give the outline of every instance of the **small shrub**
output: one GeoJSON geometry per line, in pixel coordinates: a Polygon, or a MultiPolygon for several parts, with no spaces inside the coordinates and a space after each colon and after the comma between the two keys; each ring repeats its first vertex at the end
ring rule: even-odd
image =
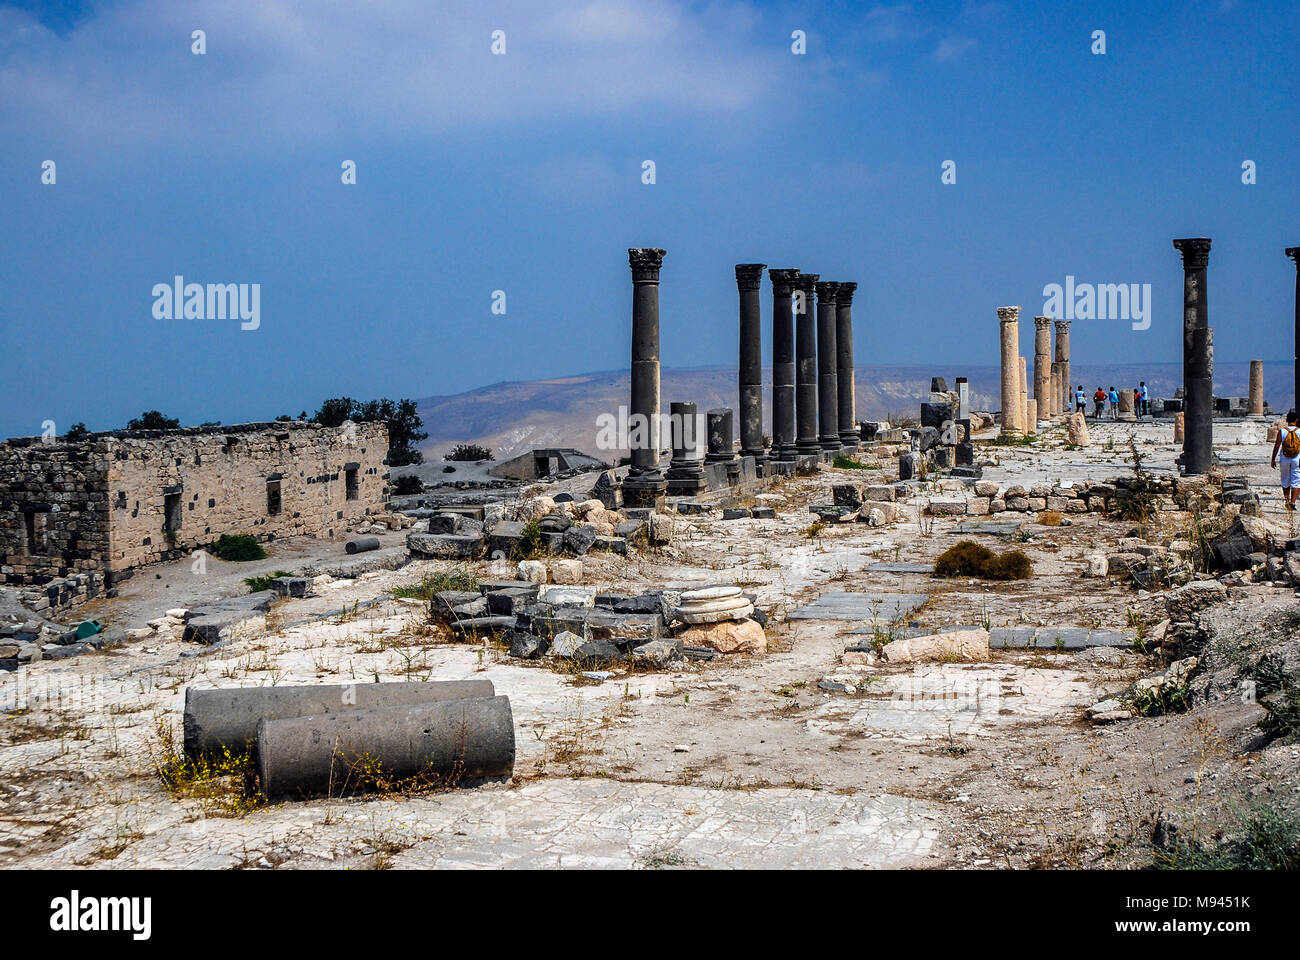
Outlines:
{"type": "Polygon", "coordinates": [[[1134,477],[1132,484],[1126,488],[1119,490],[1111,502],[1110,511],[1120,519],[1131,522],[1145,523],[1156,514],[1156,500],[1155,485],[1150,474],[1144,470],[1143,464],[1147,456],[1140,451],[1134,440],[1130,437],[1128,444],[1130,452],[1127,458],[1132,466],[1134,477]]]}
{"type": "Polygon", "coordinates": [[[1237,829],[1231,837],[1203,844],[1192,838],[1176,837],[1169,848],[1156,853],[1153,865],[1156,869],[1223,870],[1300,870],[1300,816],[1266,803],[1259,803],[1244,814],[1237,813],[1237,829]]]}
{"type": "Polygon", "coordinates": [[[1270,738],[1287,740],[1300,736],[1300,686],[1287,685],[1276,703],[1260,700],[1256,702],[1267,712],[1258,724],[1259,729],[1270,738]]]}
{"type": "Polygon", "coordinates": [[[1003,553],[994,557],[985,565],[984,579],[1008,581],[1029,579],[1032,575],[1032,564],[1026,554],[1018,550],[1003,553]]]}
{"type": "Polygon", "coordinates": [[[461,443],[456,445],[442,458],[446,461],[469,462],[474,461],[495,460],[495,455],[490,449],[478,444],[470,443],[461,443]]]}
{"type": "Polygon", "coordinates": [[[523,560],[530,559],[543,552],[543,548],[539,521],[534,518],[526,522],[522,528],[520,540],[513,549],[511,560],[523,560]]]}
{"type": "Polygon", "coordinates": [[[834,468],[840,469],[863,470],[875,470],[880,468],[876,465],[863,463],[851,457],[841,454],[836,456],[832,464],[834,468]]]}
{"type": "Polygon", "coordinates": [[[1032,563],[1022,551],[1009,551],[1000,555],[973,541],[963,540],[942,553],[936,560],[934,575],[938,577],[973,577],[1000,581],[1029,579],[1032,575],[1032,563]]]}
{"type": "Polygon", "coordinates": [[[411,474],[396,478],[393,484],[393,492],[397,495],[413,495],[422,493],[424,489],[423,481],[417,476],[411,474]]]}
{"type": "Polygon", "coordinates": [[[1132,698],[1129,702],[1132,709],[1142,716],[1151,717],[1186,712],[1190,705],[1188,697],[1189,691],[1186,684],[1166,683],[1143,691],[1132,698]]]}
{"type": "Polygon", "coordinates": [[[282,570],[278,570],[265,575],[244,578],[243,582],[250,588],[250,592],[255,593],[271,589],[273,580],[280,577],[290,577],[295,575],[291,572],[282,570]]]}
{"type": "Polygon", "coordinates": [[[810,524],[803,532],[806,537],[811,538],[817,538],[826,527],[826,525],[823,521],[819,519],[810,524]]]}
{"type": "Polygon", "coordinates": [[[252,535],[244,534],[223,534],[211,547],[211,553],[223,561],[243,562],[264,559],[267,555],[265,551],[252,535]]]}
{"type": "Polygon", "coordinates": [[[390,592],[391,597],[430,600],[438,592],[450,590],[473,592],[479,589],[479,579],[471,572],[462,568],[457,567],[433,574],[426,574],[419,583],[394,588],[390,592]]]}

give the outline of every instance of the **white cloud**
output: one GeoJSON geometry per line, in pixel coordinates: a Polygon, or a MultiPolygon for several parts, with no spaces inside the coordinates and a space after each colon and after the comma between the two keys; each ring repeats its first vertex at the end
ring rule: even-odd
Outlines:
{"type": "Polygon", "coordinates": [[[55,35],[24,13],[0,7],[0,128],[15,124],[24,132],[140,146],[175,137],[231,143],[258,138],[308,140],[336,135],[438,134],[461,129],[667,109],[706,116],[765,105],[790,86],[794,67],[784,45],[758,33],[748,8],[732,5],[699,7],[680,0],[616,0],[558,5],[511,0],[486,11],[477,3],[398,0],[375,4],[338,0],[268,0],[231,4],[217,0],[129,0],[102,8],[65,34],[55,35]],[[193,29],[206,30],[207,55],[189,52],[193,29]],[[507,55],[491,55],[491,32],[506,30],[507,55]]]}
{"type": "Polygon", "coordinates": [[[969,37],[954,35],[940,39],[932,57],[938,62],[950,62],[956,60],[968,51],[977,46],[977,41],[969,37]]]}

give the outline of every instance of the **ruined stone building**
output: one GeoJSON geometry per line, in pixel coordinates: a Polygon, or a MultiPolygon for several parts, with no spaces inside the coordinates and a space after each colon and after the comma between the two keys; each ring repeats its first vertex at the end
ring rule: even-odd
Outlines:
{"type": "Polygon", "coordinates": [[[0,445],[0,583],[45,584],[56,579],[90,573],[107,585],[143,565],[177,557],[210,545],[223,534],[251,534],[261,541],[293,536],[332,537],[363,516],[386,510],[388,429],[383,423],[345,424],[337,429],[301,422],[274,422],[155,431],[123,431],[95,434],[81,441],[17,438],[0,445]]]}

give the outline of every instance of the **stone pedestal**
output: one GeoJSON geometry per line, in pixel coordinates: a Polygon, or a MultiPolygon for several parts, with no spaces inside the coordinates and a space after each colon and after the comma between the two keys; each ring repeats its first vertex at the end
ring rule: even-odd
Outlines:
{"type": "Polygon", "coordinates": [[[1054,321],[1056,333],[1055,352],[1055,361],[1059,366],[1060,393],[1061,413],[1070,414],[1074,409],[1073,395],[1075,386],[1071,381],[1070,358],[1070,345],[1069,334],[1071,321],[1058,319],[1054,321]]]}
{"type": "Polygon", "coordinates": [[[771,269],[769,273],[773,290],[773,345],[772,434],[772,456],[782,461],[796,460],[796,371],[794,321],[792,310],[792,297],[799,274],[798,269],[771,269]]]}
{"type": "Polygon", "coordinates": [[[1023,432],[1021,421],[1023,409],[1020,400],[1018,330],[1019,306],[1006,306],[997,308],[1000,327],[1001,361],[1001,432],[1009,435],[1023,432]]]}
{"type": "Polygon", "coordinates": [[[691,496],[705,489],[698,409],[697,404],[690,402],[675,402],[670,404],[671,441],[672,459],[666,474],[668,492],[677,495],[691,496]]]}
{"type": "Polygon", "coordinates": [[[1211,239],[1205,238],[1184,238],[1174,240],[1173,245],[1182,254],[1184,274],[1183,344],[1184,348],[1185,434],[1183,454],[1183,467],[1185,475],[1199,475],[1208,472],[1213,460],[1212,437],[1213,396],[1212,389],[1213,365],[1213,333],[1208,324],[1208,307],[1206,276],[1211,239]]]}
{"type": "Polygon", "coordinates": [[[1264,414],[1264,403],[1263,360],[1251,360],[1249,374],[1249,411],[1251,415],[1259,416],[1264,414]]]}
{"type": "Polygon", "coordinates": [[[1122,389],[1118,391],[1119,395],[1117,407],[1117,419],[1124,421],[1134,421],[1136,418],[1134,407],[1135,403],[1135,393],[1133,389],[1122,389]]]}
{"type": "Polygon", "coordinates": [[[815,289],[819,275],[802,273],[798,277],[795,320],[796,328],[796,447],[799,457],[818,455],[820,451],[817,435],[818,402],[817,353],[817,328],[815,312],[815,289]]]}
{"type": "Polygon", "coordinates": [[[839,418],[837,384],[837,296],[839,284],[835,282],[818,282],[816,286],[817,304],[817,333],[818,405],[819,444],[822,450],[829,454],[837,454],[841,448],[839,433],[839,418]]]}
{"type": "Polygon", "coordinates": [[[729,408],[716,408],[707,411],[708,450],[705,461],[712,462],[730,462],[736,459],[734,440],[733,411],[729,408]]]}
{"type": "Polygon", "coordinates": [[[654,506],[667,492],[667,482],[659,465],[660,425],[659,275],[665,250],[657,248],[632,248],[628,251],[633,280],[630,424],[631,468],[623,483],[624,503],[635,507],[654,506]]]}
{"type": "Polygon", "coordinates": [[[1175,418],[1173,432],[1173,441],[1176,443],[1182,443],[1185,439],[1185,412],[1179,412],[1175,418]]]}
{"type": "Polygon", "coordinates": [[[837,395],[839,436],[842,447],[856,449],[860,443],[855,423],[855,387],[852,312],[852,301],[857,286],[857,282],[841,282],[838,286],[836,302],[837,395]]]}
{"type": "Polygon", "coordinates": [[[1032,433],[1036,433],[1038,418],[1038,401],[1034,399],[1029,399],[1026,403],[1026,420],[1028,432],[1032,433]]]}
{"type": "Polygon", "coordinates": [[[739,295],[739,415],[742,456],[752,456],[760,466],[767,460],[767,453],[763,443],[762,391],[762,362],[760,289],[764,264],[736,264],[735,274],[739,295]]]}

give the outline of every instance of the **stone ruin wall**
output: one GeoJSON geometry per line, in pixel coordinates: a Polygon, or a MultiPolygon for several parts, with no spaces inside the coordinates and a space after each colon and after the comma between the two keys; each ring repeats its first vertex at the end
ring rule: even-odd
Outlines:
{"type": "Polygon", "coordinates": [[[98,435],[85,442],[43,442],[38,438],[21,438],[0,445],[0,583],[47,586],[54,580],[94,572],[119,574],[132,568],[189,553],[214,542],[222,534],[248,533],[262,540],[293,536],[335,536],[363,517],[386,511],[388,434],[386,424],[362,424],[332,429],[298,422],[196,428],[164,432],[140,431],[98,435]],[[267,480],[279,476],[281,512],[268,514],[267,480]],[[176,496],[179,527],[169,534],[163,526],[169,497],[176,496]],[[347,498],[346,467],[356,463],[356,499],[347,498]]]}
{"type": "Polygon", "coordinates": [[[74,443],[44,442],[39,438],[21,438],[0,445],[0,582],[19,584],[44,584],[51,580],[99,570],[108,551],[109,533],[105,441],[74,443]],[[34,551],[28,542],[34,539],[34,551]]]}
{"type": "Polygon", "coordinates": [[[367,514],[383,513],[386,504],[388,436],[385,424],[357,424],[349,442],[347,429],[287,423],[248,425],[256,429],[212,428],[142,439],[123,437],[112,442],[107,472],[110,520],[109,570],[117,571],[178,556],[209,545],[223,534],[251,534],[261,541],[292,536],[332,537],[367,514]],[[168,496],[178,497],[179,527],[169,533],[164,527],[168,496]],[[280,513],[268,512],[268,483],[273,478],[280,483],[280,513]],[[356,463],[357,497],[347,499],[345,467],[356,463]]]}

